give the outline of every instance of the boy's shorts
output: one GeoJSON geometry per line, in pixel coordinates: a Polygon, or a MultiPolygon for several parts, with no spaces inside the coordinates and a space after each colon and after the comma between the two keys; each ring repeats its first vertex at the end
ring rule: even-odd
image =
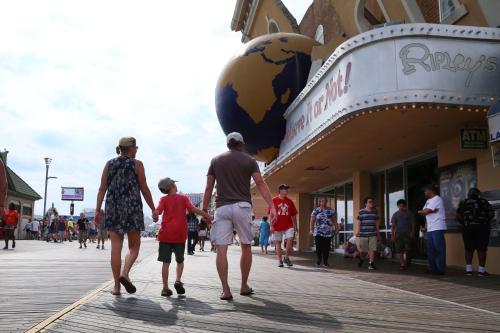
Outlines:
{"type": "Polygon", "coordinates": [[[172,253],[175,253],[175,258],[177,263],[183,263],[184,259],[185,243],[168,243],[160,242],[159,245],[159,250],[158,261],[166,263],[171,263],[172,255],[172,253]]]}
{"type": "Polygon", "coordinates": [[[289,229],[281,231],[274,231],[273,236],[274,234],[274,240],[276,241],[280,241],[289,239],[293,239],[295,235],[295,231],[294,228],[289,228],[289,229]]]}
{"type": "Polygon", "coordinates": [[[359,252],[364,253],[371,251],[376,251],[377,247],[377,237],[375,236],[372,236],[368,237],[356,237],[356,242],[359,252]]]}

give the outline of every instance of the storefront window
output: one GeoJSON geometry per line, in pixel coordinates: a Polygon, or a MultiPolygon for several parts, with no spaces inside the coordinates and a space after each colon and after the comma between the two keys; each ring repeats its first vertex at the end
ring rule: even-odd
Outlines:
{"type": "Polygon", "coordinates": [[[397,205],[397,201],[401,199],[405,199],[404,186],[404,178],[403,167],[401,166],[391,169],[387,170],[386,174],[387,188],[387,210],[388,214],[386,218],[387,220],[387,227],[390,228],[391,226],[390,221],[392,216],[398,209],[397,205]]]}
{"type": "Polygon", "coordinates": [[[335,188],[336,205],[337,217],[337,218],[341,231],[345,231],[346,229],[346,223],[345,202],[345,193],[344,186],[342,186],[335,188]]]}
{"type": "Polygon", "coordinates": [[[353,192],[353,183],[349,183],[345,185],[345,195],[347,207],[346,218],[346,226],[344,230],[348,231],[352,231],[353,229],[354,223],[353,192]]]}

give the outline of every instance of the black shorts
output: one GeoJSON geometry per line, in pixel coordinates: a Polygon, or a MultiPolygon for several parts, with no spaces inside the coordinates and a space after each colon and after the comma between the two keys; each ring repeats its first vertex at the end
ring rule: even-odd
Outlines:
{"type": "Polygon", "coordinates": [[[475,250],[482,252],[487,251],[490,235],[490,227],[465,227],[462,233],[464,242],[464,246],[467,251],[472,252],[475,250]]]}
{"type": "Polygon", "coordinates": [[[185,243],[168,243],[160,242],[159,245],[159,250],[158,261],[166,263],[171,263],[172,255],[172,253],[175,253],[175,258],[177,263],[183,263],[184,259],[185,243]]]}

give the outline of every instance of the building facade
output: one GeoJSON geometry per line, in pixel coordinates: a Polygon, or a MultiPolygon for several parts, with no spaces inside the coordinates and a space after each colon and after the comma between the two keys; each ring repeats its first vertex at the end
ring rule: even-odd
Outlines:
{"type": "MultiPolygon", "coordinates": [[[[455,213],[459,201],[464,198],[469,188],[477,186],[492,203],[500,203],[500,168],[494,165],[492,154],[495,144],[489,142],[487,113],[489,108],[500,101],[500,2],[489,0],[449,0],[445,1],[395,0],[314,0],[298,25],[298,32],[315,39],[321,44],[313,49],[311,70],[308,84],[286,112],[287,130],[277,158],[265,167],[264,176],[272,189],[281,183],[291,184],[291,194],[299,209],[299,234],[296,243],[300,251],[312,249],[312,239],[309,235],[309,216],[319,197],[326,197],[337,211],[342,230],[337,240],[338,244],[352,234],[353,224],[365,196],[373,196],[376,200],[385,239],[390,239],[390,217],[395,212],[397,199],[406,199],[412,211],[421,209],[425,201],[421,187],[430,183],[438,185],[445,204],[448,227],[446,235],[448,264],[454,266],[464,265],[464,251],[455,213]]],[[[243,41],[274,32],[296,32],[296,22],[279,0],[238,1],[233,18],[232,29],[243,33],[243,41]]],[[[491,272],[500,273],[500,219],[498,210],[492,228],[488,265],[491,272]]],[[[254,190],[255,212],[257,218],[267,210],[254,190]]],[[[425,258],[424,238],[417,245],[419,257],[425,258]]]]}
{"type": "Polygon", "coordinates": [[[7,207],[11,203],[15,204],[17,210],[20,214],[20,219],[16,233],[16,238],[21,239],[25,239],[26,234],[24,229],[29,219],[34,218],[34,212],[35,202],[41,199],[41,196],[8,166],[7,159],[8,151],[0,152],[0,157],[4,163],[8,186],[6,203],[7,207]]]}

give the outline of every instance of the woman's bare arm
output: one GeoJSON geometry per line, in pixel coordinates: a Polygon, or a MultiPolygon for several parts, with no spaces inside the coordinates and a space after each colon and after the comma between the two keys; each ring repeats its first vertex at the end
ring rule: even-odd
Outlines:
{"type": "Polygon", "coordinates": [[[108,184],[108,172],[109,162],[107,162],[104,168],[102,173],[100,186],[98,191],[96,207],[96,214],[100,213],[105,194],[107,190],[108,184]]]}
{"type": "Polygon", "coordinates": [[[153,200],[152,195],[148,186],[147,183],[146,179],[144,166],[142,162],[136,159],[135,163],[136,171],[138,176],[138,180],[141,192],[143,195],[146,202],[152,211],[155,211],[155,206],[153,200]]]}

